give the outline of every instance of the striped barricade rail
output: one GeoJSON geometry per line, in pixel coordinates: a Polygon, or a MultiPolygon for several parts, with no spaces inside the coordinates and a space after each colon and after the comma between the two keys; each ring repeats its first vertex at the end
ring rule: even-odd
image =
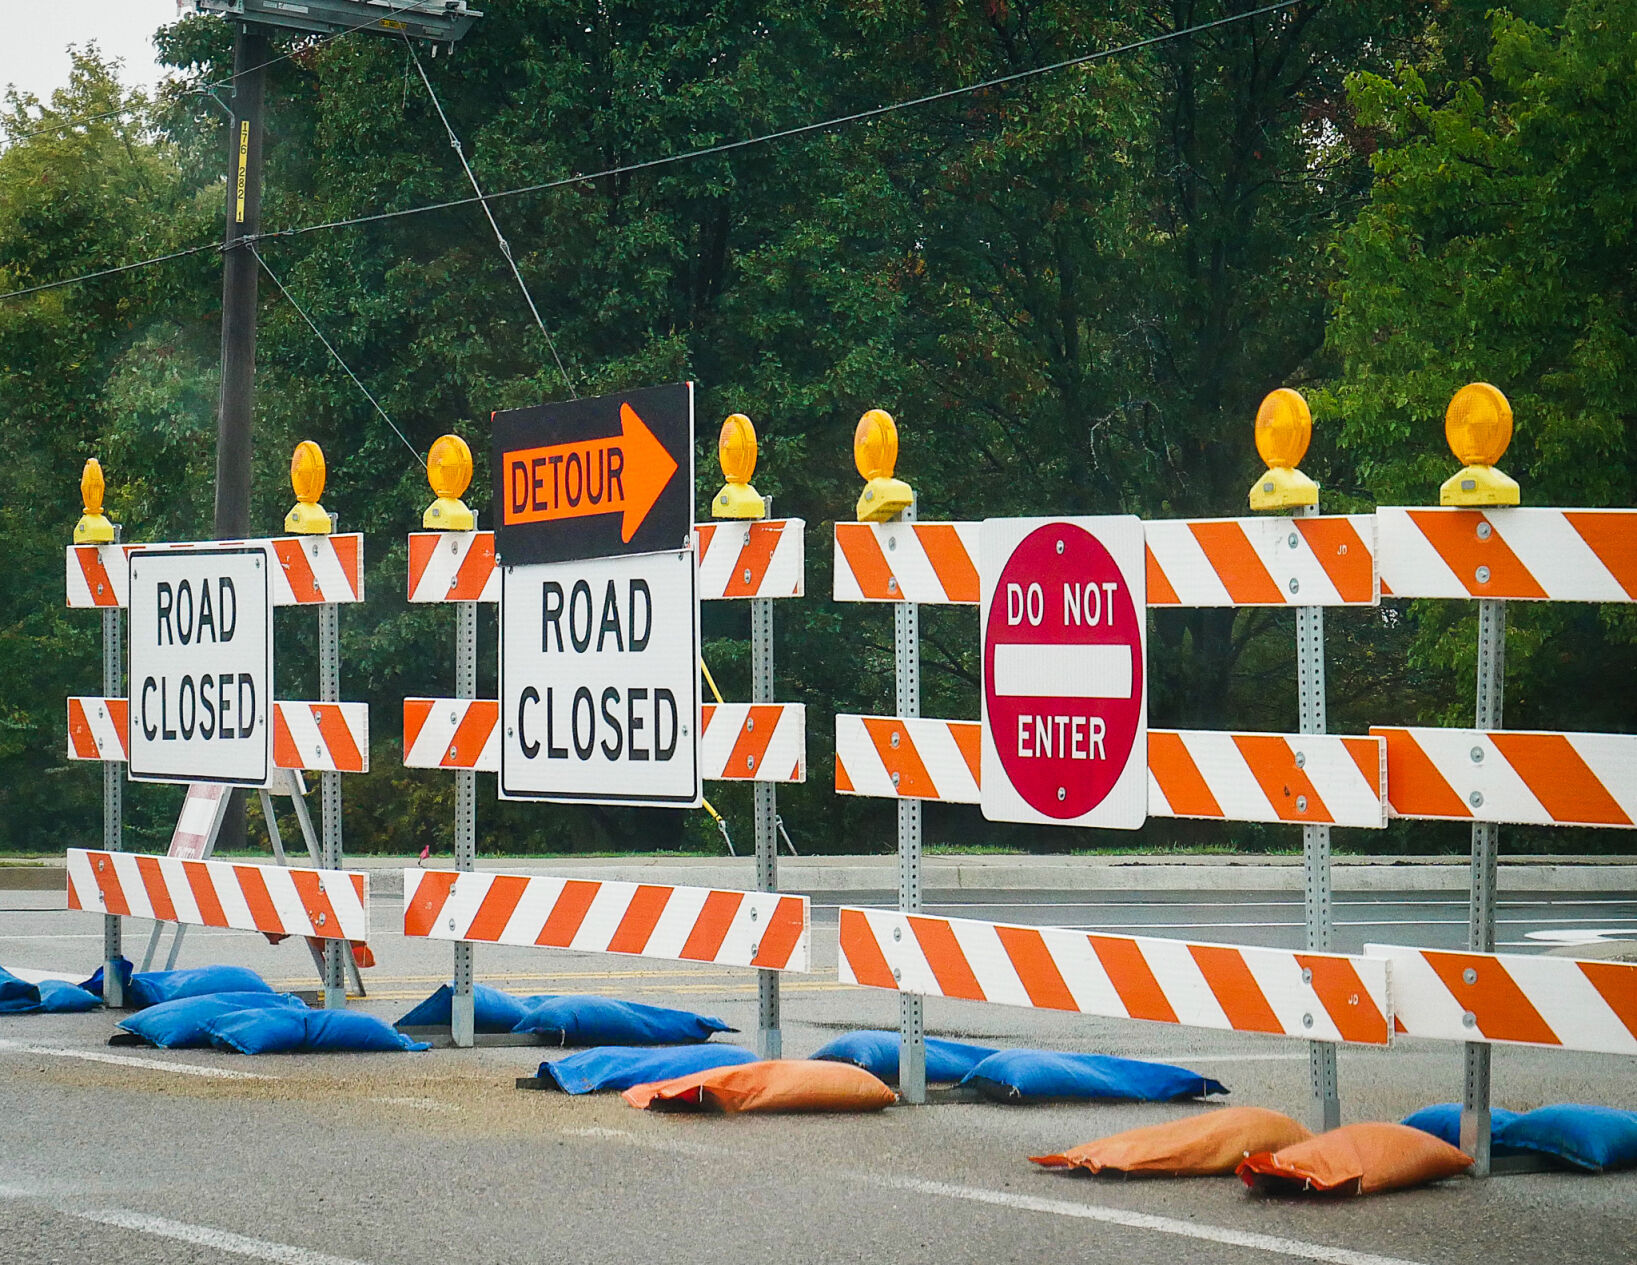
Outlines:
{"type": "Polygon", "coordinates": [[[1375,559],[1375,527],[1372,515],[1144,521],[1148,606],[1220,607],[1259,606],[1337,606],[1378,604],[1380,593],[1375,559]]]}
{"type": "MultiPolygon", "coordinates": [[[[368,773],[369,732],[367,704],[360,702],[325,703],[321,702],[274,701],[273,765],[281,769],[355,773],[368,773]]],[[[129,703],[123,698],[71,697],[67,701],[69,759],[127,763],[129,756],[129,703]]]]}
{"type": "Polygon", "coordinates": [[[981,597],[977,561],[980,523],[896,522],[880,523],[844,522],[835,524],[833,595],[836,601],[977,605],[981,597]]]}
{"type": "Polygon", "coordinates": [[[805,704],[709,704],[701,706],[701,730],[699,748],[702,776],[707,780],[738,780],[772,782],[804,782],[806,766],[805,733],[805,704]]]}
{"type": "MultiPolygon", "coordinates": [[[[1383,828],[1385,823],[1386,767],[1382,741],[1377,737],[1151,730],[1148,737],[1149,811],[1153,816],[1383,828]]],[[[836,791],[880,798],[914,798],[966,803],[980,802],[980,728],[978,722],[840,715],[836,719],[836,791]]]]}
{"type": "Polygon", "coordinates": [[[408,600],[412,603],[445,602],[498,602],[500,594],[499,572],[496,565],[494,533],[490,531],[429,531],[413,533],[408,536],[408,600]]]}
{"type": "Polygon", "coordinates": [[[1390,964],[1396,1030],[1404,1035],[1450,1041],[1519,1044],[1628,1055],[1637,1054],[1637,965],[1610,961],[1587,961],[1535,955],[1493,954],[1368,945],[1365,954],[1390,964]]]}
{"type": "MultiPolygon", "coordinates": [[[[274,606],[338,604],[358,603],[364,600],[363,535],[354,533],[273,538],[266,541],[281,565],[272,574],[272,593],[274,606]]],[[[128,600],[128,554],[137,549],[193,548],[198,542],[170,542],[163,544],[70,545],[66,552],[66,590],[68,608],[124,608],[128,600]]],[[[210,542],[258,544],[262,541],[210,542]]]]}
{"type": "Polygon", "coordinates": [[[1637,821],[1637,735],[1427,728],[1372,727],[1371,733],[1385,739],[1389,813],[1400,817],[1521,824],[1629,827],[1637,821]]]}
{"type": "Polygon", "coordinates": [[[1149,810],[1151,816],[1381,828],[1386,824],[1387,769],[1382,740],[1376,737],[1349,737],[1332,735],[1150,730],[1148,736],[1149,810]]]}
{"type": "Polygon", "coordinates": [[[411,937],[565,949],[800,972],[810,970],[809,905],[807,897],[761,892],[417,868],[404,870],[404,935],[411,937]]]}
{"type": "Polygon", "coordinates": [[[962,803],[980,802],[980,729],[979,722],[837,714],[836,723],[835,789],[840,793],[882,798],[926,799],[962,803]]]}
{"type": "Polygon", "coordinates": [[[74,910],[148,918],[166,922],[361,943],[368,939],[368,878],[364,873],[218,861],[199,861],[132,853],[69,849],[66,855],[68,907],[74,910]]]}
{"type": "Polygon", "coordinates": [[[841,908],[839,972],[841,982],[918,994],[1102,1016],[1324,1041],[1387,1045],[1392,1034],[1387,965],[1383,960],[1324,953],[1204,944],[910,914],[897,910],[841,908]]]}
{"type": "Polygon", "coordinates": [[[1585,510],[1538,508],[1497,509],[1380,507],[1376,512],[1382,595],[1409,598],[1456,598],[1623,603],[1637,601],[1637,509],[1585,510]]]}
{"type": "Polygon", "coordinates": [[[717,600],[800,597],[805,595],[805,521],[798,519],[776,520],[717,521],[694,526],[700,600],[717,600]]]}
{"type": "Polygon", "coordinates": [[[406,767],[457,769],[499,772],[499,702],[494,699],[409,698],[403,703],[403,762],[406,767]]]}

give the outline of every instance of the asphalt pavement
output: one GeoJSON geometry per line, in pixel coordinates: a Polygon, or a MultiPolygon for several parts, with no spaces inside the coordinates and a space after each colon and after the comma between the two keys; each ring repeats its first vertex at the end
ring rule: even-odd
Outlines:
{"type": "MultiPolygon", "coordinates": [[[[615,1096],[580,1098],[513,1088],[550,1049],[495,1046],[414,1054],[239,1057],[215,1052],[109,1048],[113,1014],[0,1018],[0,1261],[12,1263],[270,1261],[309,1265],[541,1261],[1019,1261],[1113,1259],[1140,1264],[1314,1260],[1350,1265],[1637,1261],[1637,1173],[1599,1177],[1541,1173],[1468,1180],[1363,1200],[1256,1198],[1233,1179],[1104,1181],[1038,1171],[1026,1157],[1202,1109],[1196,1105],[1004,1106],[953,1102],[862,1117],[681,1117],[634,1111],[615,1096]]],[[[1309,1114],[1306,1045],[1292,1041],[929,998],[929,1031],[1001,1044],[1114,1053],[1181,1063],[1227,1082],[1231,1101],[1309,1114]]],[[[1300,945],[1302,912],[1299,893],[1199,890],[929,891],[929,913],[1247,944],[1300,945]]],[[[716,1013],[754,1038],[756,996],[753,972],[570,952],[480,946],[478,977],[515,993],[595,992],[716,1013]]],[[[895,1026],[897,996],[838,983],[833,929],[840,904],[891,904],[890,893],[861,889],[814,893],[814,973],[783,980],[785,1054],[800,1058],[845,1028],[895,1026]]],[[[1461,1047],[1402,1038],[1388,1051],[1343,1046],[1339,1061],[1345,1120],[1397,1119],[1416,1107],[1461,1096],[1461,1047]]],[[[1498,916],[1498,940],[1518,952],[1637,936],[1637,890],[1506,891],[1498,916]]],[[[1637,1059],[1506,1047],[1494,1051],[1495,1102],[1518,1109],[1561,1100],[1637,1106],[1637,1059]]],[[[0,890],[0,966],[88,972],[100,954],[100,920],[64,910],[57,891],[0,890]]],[[[1456,947],[1466,940],[1465,899],[1453,891],[1344,892],[1335,908],[1338,949],[1370,941],[1456,947]]],[[[401,937],[401,900],[384,881],[372,893],[374,968],[356,1007],[392,1020],[450,975],[450,946],[401,937]]],[[[242,962],[284,988],[312,988],[311,964],[299,943],[269,946],[257,935],[192,929],[181,963],[242,962]]],[[[138,957],[149,924],[127,919],[127,952],[138,957]]]]}

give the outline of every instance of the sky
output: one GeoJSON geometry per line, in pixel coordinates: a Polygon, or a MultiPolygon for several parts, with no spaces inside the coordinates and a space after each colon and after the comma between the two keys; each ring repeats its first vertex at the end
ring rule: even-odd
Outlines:
{"type": "Polygon", "coordinates": [[[48,101],[52,91],[66,85],[70,67],[69,46],[96,42],[106,56],[123,59],[122,83],[150,88],[165,76],[157,64],[152,35],[157,28],[176,19],[179,0],[0,0],[0,93],[11,83],[48,101]]]}

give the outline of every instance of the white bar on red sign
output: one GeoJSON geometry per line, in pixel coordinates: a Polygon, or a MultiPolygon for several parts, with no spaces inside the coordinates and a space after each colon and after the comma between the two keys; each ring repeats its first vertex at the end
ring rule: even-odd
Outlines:
{"type": "Polygon", "coordinates": [[[1588,961],[1529,954],[1504,955],[1423,949],[1367,944],[1364,953],[1390,964],[1397,1031],[1409,1036],[1451,1041],[1516,1044],[1629,1055],[1637,1054],[1637,964],[1609,961],[1588,961]]]}
{"type": "Polygon", "coordinates": [[[1386,763],[1380,738],[1314,734],[1282,734],[1152,730],[1148,734],[1149,812],[1156,816],[1202,818],[1232,821],[1335,825],[1379,829],[1385,826],[1386,763]]]}
{"type": "Polygon", "coordinates": [[[66,855],[68,906],[72,910],[147,918],[166,922],[360,942],[368,940],[368,879],[364,873],[219,861],[201,861],[128,853],[69,849],[66,855]]]}
{"type": "Polygon", "coordinates": [[[913,798],[977,804],[980,798],[979,771],[981,740],[978,722],[837,714],[835,788],[840,793],[882,798],[913,798]]]}
{"type": "Polygon", "coordinates": [[[403,700],[403,762],[406,767],[460,769],[497,772],[499,767],[498,699],[452,699],[413,698],[403,700]]]}
{"type": "Polygon", "coordinates": [[[1637,823],[1637,735],[1427,728],[1372,727],[1371,734],[1385,739],[1389,813],[1400,817],[1541,825],[1565,825],[1623,828],[1637,823]]]}
{"type": "Polygon", "coordinates": [[[277,768],[335,772],[368,773],[369,736],[367,704],[359,702],[278,702],[274,704],[273,755],[277,768]]]}
{"type": "Polygon", "coordinates": [[[1392,1013],[1385,962],[1365,957],[1094,934],[1070,930],[844,907],[839,912],[839,977],[843,983],[966,1000],[1332,1042],[1389,1045],[1392,1013]]]}
{"type": "Polygon", "coordinates": [[[1144,520],[1147,555],[1147,601],[1150,606],[1220,607],[1233,606],[1333,606],[1377,604],[1380,590],[1375,564],[1375,525],[1373,515],[1201,520],[1144,520]]]}
{"type": "Polygon", "coordinates": [[[1533,508],[1381,507],[1376,512],[1382,595],[1406,598],[1472,598],[1623,603],[1637,601],[1637,509],[1598,510],[1533,508]]]}
{"type": "Polygon", "coordinates": [[[404,870],[405,936],[553,948],[799,972],[810,970],[809,899],[775,892],[761,892],[415,868],[404,870]]]}
{"type": "Polygon", "coordinates": [[[500,594],[499,574],[495,560],[494,534],[490,531],[450,532],[429,531],[410,534],[408,538],[408,600],[413,603],[464,601],[498,602],[500,594]]]}
{"type": "Polygon", "coordinates": [[[66,552],[66,606],[71,609],[98,608],[122,608],[127,604],[128,568],[126,557],[129,546],[109,544],[69,546],[66,552]]]}
{"type": "Polygon", "coordinates": [[[805,521],[798,519],[781,520],[721,521],[695,525],[700,600],[801,597],[805,592],[805,521]]]}
{"type": "Polygon", "coordinates": [[[364,600],[363,538],[360,533],[317,535],[276,538],[270,542],[279,564],[271,577],[274,606],[355,603],[364,600]]]}
{"type": "Polygon", "coordinates": [[[835,523],[833,596],[836,601],[909,601],[921,604],[977,604],[981,598],[977,564],[979,523],[894,522],[890,523],[835,523]]]}
{"type": "Polygon", "coordinates": [[[774,782],[805,782],[805,708],[804,704],[703,704],[701,710],[700,763],[705,780],[744,780],[774,782]]]}
{"type": "Polygon", "coordinates": [[[67,701],[68,755],[69,759],[120,762],[129,761],[128,736],[129,717],[127,700],[122,698],[70,697],[67,701]]]}

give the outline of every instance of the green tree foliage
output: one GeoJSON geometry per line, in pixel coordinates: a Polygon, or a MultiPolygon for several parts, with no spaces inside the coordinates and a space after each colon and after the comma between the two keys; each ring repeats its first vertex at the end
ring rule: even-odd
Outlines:
{"type": "MultiPolygon", "coordinates": [[[[830,603],[830,524],[853,515],[852,428],[864,408],[886,406],[901,424],[901,468],[931,519],[1056,511],[1237,516],[1258,465],[1249,439],[1256,402],[1274,385],[1303,385],[1321,407],[1312,469],[1334,510],[1395,498],[1426,503],[1444,468],[1422,423],[1470,370],[1513,391],[1523,432],[1548,398],[1566,419],[1596,391],[1612,409],[1625,310],[1586,256],[1585,284],[1541,302],[1491,283],[1500,268],[1546,286],[1534,263],[1554,238],[1548,134],[1501,163],[1530,94],[1560,92],[1559,123],[1585,142],[1577,190],[1591,196],[1597,145],[1618,143],[1614,120],[1578,118],[1564,33],[1503,20],[1495,34],[1469,0],[1416,10],[1378,0],[1297,6],[1120,55],[833,128],[681,162],[608,171],[1009,75],[1244,11],[1249,4],[1196,0],[863,0],[845,5],[521,0],[491,10],[451,57],[420,58],[479,181],[490,192],[561,182],[492,203],[553,344],[534,325],[478,206],[398,213],[467,198],[471,190],[405,44],[375,37],[286,42],[269,74],[264,258],[405,435],[396,436],[335,364],[279,288],[262,277],[253,520],[274,531],[289,503],[286,458],[298,438],[318,439],[330,460],[326,505],[368,536],[368,602],[343,615],[344,694],[371,703],[375,772],[346,784],[349,849],[446,847],[452,791],[446,775],[402,770],[395,722],[403,696],[449,692],[450,612],[404,604],[404,537],[429,497],[416,455],[453,428],[479,457],[471,503],[487,513],[487,419],[491,410],[688,376],[700,384],[699,505],[715,492],[714,421],[732,410],[751,414],[763,440],[757,487],[808,525],[808,599],[779,606],[779,695],[809,704],[809,783],[781,790],[781,810],[803,850],[862,850],[891,840],[892,806],[832,794],[831,715],[890,707],[893,656],[886,612],[830,603]],[[1453,227],[1481,185],[1496,208],[1476,238],[1453,227]],[[1582,347],[1550,313],[1591,326],[1593,302],[1612,305],[1582,347]],[[1495,170],[1441,167],[1458,141],[1495,170]],[[1487,299],[1459,289],[1480,252],[1487,299]]],[[[111,509],[138,540],[208,535],[220,265],[210,253],[0,305],[0,442],[13,455],[0,495],[42,507],[14,529],[23,568],[0,577],[0,804],[0,845],[54,847],[95,821],[95,779],[62,760],[62,694],[94,692],[94,619],[57,608],[79,464],[95,451],[109,473],[111,509]]],[[[219,235],[225,126],[209,96],[174,88],[132,114],[14,141],[0,156],[0,290],[211,240],[219,235]]],[[[1275,729],[1295,726],[1291,618],[1260,611],[1192,611],[1155,617],[1151,645],[1154,724],[1275,729]]],[[[1444,682],[1464,636],[1442,611],[1332,619],[1332,723],[1428,717],[1467,691],[1444,682]]],[[[664,815],[484,804],[484,843],[506,848],[640,847],[671,831],[664,815]]],[[[978,676],[972,611],[924,610],[925,715],[975,716],[978,676]]],[[[215,20],[186,19],[161,35],[168,61],[201,83],[230,74],[230,31],[215,20]]],[[[726,602],[705,609],[706,654],[728,698],[748,696],[747,612],[726,602]]],[[[1072,847],[1092,836],[993,828],[971,808],[933,806],[929,838],[1072,847]]],[[[44,121],[96,114],[126,103],[109,69],[89,56],[44,121]]],[[[286,697],[311,693],[312,620],[280,614],[280,683],[286,697]]],[[[1622,149],[1598,203],[1559,212],[1617,236],[1622,149]]],[[[1631,489],[1531,476],[1525,488],[1620,504],[1631,489]]],[[[1567,469],[1592,440],[1562,428],[1527,456],[1567,469]]],[[[14,100],[2,124],[12,138],[39,127],[40,104],[14,100]]],[[[744,837],[749,793],[719,786],[714,799],[744,837]]],[[[136,805],[144,830],[162,831],[166,792],[146,789],[136,805]]],[[[1163,821],[1150,837],[1222,840],[1224,831],[1163,821]]],[[[1607,410],[1597,423],[1606,459],[1625,422],[1607,410]]],[[[1630,78],[1596,76],[1606,113],[1630,78]]],[[[1602,28],[1577,57],[1616,55],[1602,28]]],[[[1573,632],[1625,645],[1610,622],[1573,632]]],[[[715,831],[696,813],[688,837],[709,847],[715,831]]]]}

